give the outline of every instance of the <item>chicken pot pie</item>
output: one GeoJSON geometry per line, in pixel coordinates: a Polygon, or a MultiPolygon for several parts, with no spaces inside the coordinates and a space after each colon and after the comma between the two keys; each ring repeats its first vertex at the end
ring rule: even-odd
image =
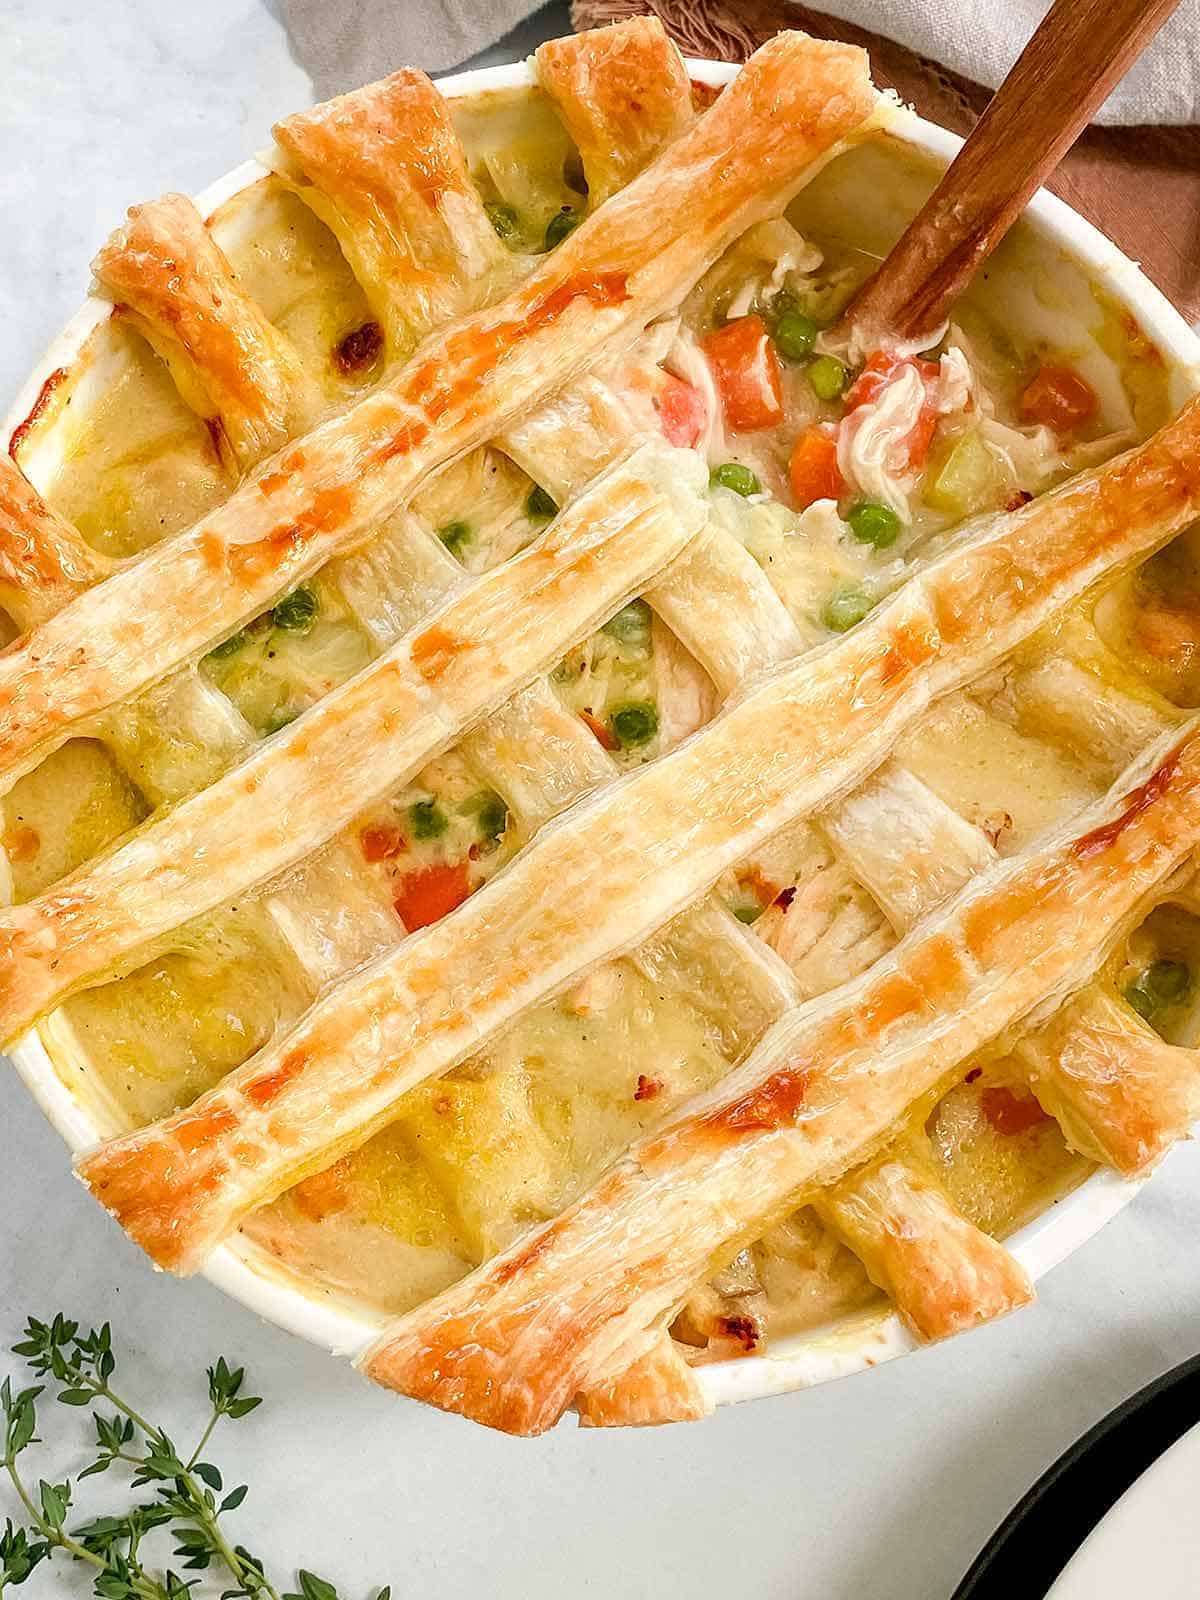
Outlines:
{"type": "Polygon", "coordinates": [[[1143,1173],[1200,1114],[1195,1052],[1200,651],[1200,411],[1135,322],[1097,289],[1090,337],[1067,330],[1048,292],[1012,309],[987,281],[971,286],[935,347],[847,353],[827,332],[875,262],[870,242],[841,226],[845,192],[874,193],[884,234],[908,184],[861,51],[784,32],[718,93],[693,81],[656,21],[641,19],[540,48],[533,87],[448,100],[411,70],[280,122],[268,169],[204,218],[178,194],[133,209],[94,262],[104,312],[73,364],[53,371],[0,461],[0,728],[8,902],[0,914],[3,1039],[33,1028],[106,1137],[77,1163],[87,1187],[161,1268],[194,1273],[238,1230],[300,1280],[373,1310],[380,1334],[360,1362],[379,1383],[518,1434],[538,1433],[572,1407],[589,1424],[664,1422],[704,1414],[700,1369],[891,1301],[918,1338],[935,1340],[1021,1306],[1033,1289],[1003,1240],[1095,1169],[1143,1173]]]}

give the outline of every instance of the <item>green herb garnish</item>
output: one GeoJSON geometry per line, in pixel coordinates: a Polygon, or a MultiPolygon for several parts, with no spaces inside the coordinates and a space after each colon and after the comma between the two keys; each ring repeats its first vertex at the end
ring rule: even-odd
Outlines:
{"type": "MultiPolygon", "coordinates": [[[[223,1519],[245,1501],[248,1487],[239,1485],[225,1492],[222,1471],[203,1456],[216,1426],[222,1419],[240,1420],[261,1405],[260,1398],[243,1393],[244,1371],[221,1358],[207,1371],[210,1416],[193,1451],[185,1455],[164,1429],[151,1423],[110,1387],[116,1365],[108,1323],[81,1335],[78,1324],[59,1313],[49,1323],[29,1318],[23,1340],[12,1348],[43,1381],[15,1392],[9,1379],[0,1388],[4,1430],[2,1467],[23,1509],[26,1526],[7,1520],[0,1538],[0,1596],[23,1583],[41,1565],[61,1555],[92,1569],[94,1594],[102,1600],[190,1600],[195,1574],[213,1569],[223,1581],[223,1600],[339,1600],[332,1584],[303,1569],[296,1573],[301,1592],[282,1594],[266,1575],[262,1561],[227,1535],[223,1519]],[[62,1405],[89,1410],[95,1432],[90,1461],[73,1480],[40,1480],[34,1492],[19,1461],[36,1442],[37,1403],[52,1383],[62,1405]],[[68,1528],[77,1482],[119,1465],[130,1468],[135,1499],[128,1509],[68,1528]],[[145,1546],[158,1529],[172,1539],[179,1570],[149,1565],[145,1546]]],[[[387,1586],[374,1599],[391,1600],[387,1586]]]]}
{"type": "Polygon", "coordinates": [[[305,585],[298,588],[278,602],[273,611],[273,619],[276,626],[285,631],[300,634],[308,634],[315,624],[320,608],[319,599],[315,591],[305,585]]]}

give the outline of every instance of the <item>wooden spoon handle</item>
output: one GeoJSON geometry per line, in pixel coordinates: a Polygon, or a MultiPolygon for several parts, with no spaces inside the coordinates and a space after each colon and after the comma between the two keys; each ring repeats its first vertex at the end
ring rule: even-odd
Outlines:
{"type": "Polygon", "coordinates": [[[927,202],[878,269],[849,304],[832,336],[863,350],[889,340],[931,339],[939,332],[954,301],[1028,201],[1090,121],[1091,117],[1178,4],[1178,0],[1056,0],[927,202]]]}

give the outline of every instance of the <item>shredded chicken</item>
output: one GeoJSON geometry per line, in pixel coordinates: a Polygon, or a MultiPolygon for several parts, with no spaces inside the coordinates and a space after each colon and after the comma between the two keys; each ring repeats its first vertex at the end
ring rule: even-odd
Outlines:
{"type": "Polygon", "coordinates": [[[921,478],[921,465],[911,462],[911,438],[925,415],[948,416],[964,410],[972,399],[974,384],[965,356],[954,346],[939,359],[937,377],[926,378],[914,363],[904,362],[887,378],[875,398],[847,413],[838,432],[838,463],[843,477],[870,499],[890,507],[905,523],[912,520],[910,496],[921,478]]]}
{"type": "Polygon", "coordinates": [[[728,321],[749,313],[757,301],[768,300],[791,285],[793,278],[806,276],[818,270],[823,264],[823,253],[815,246],[797,235],[795,244],[781,251],[768,275],[750,276],[726,308],[725,315],[728,321]]]}

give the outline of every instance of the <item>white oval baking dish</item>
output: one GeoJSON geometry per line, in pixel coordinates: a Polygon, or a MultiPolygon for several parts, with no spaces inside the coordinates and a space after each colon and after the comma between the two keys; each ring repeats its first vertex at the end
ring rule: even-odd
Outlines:
{"type": "MultiPolygon", "coordinates": [[[[916,1343],[893,1312],[862,1312],[824,1329],[781,1342],[768,1354],[700,1367],[701,1382],[714,1402],[723,1404],[799,1389],[858,1372],[915,1349],[916,1343]]],[[[1175,402],[1200,387],[1200,340],[1139,269],[1096,229],[1054,196],[1039,190],[1024,213],[1028,226],[1132,314],[1171,367],[1175,402]]],[[[246,1307],[284,1329],[339,1354],[354,1354],[376,1335],[382,1322],[377,1313],[336,1300],[330,1291],[288,1275],[259,1247],[239,1235],[216,1253],[205,1270],[207,1279],[246,1307]]],[[[1141,1187],[1106,1171],[1097,1173],[1006,1242],[1034,1279],[1041,1277],[1100,1230],[1141,1187]]],[[[100,1131],[60,1076],[39,1037],[31,1032],[12,1049],[12,1061],[43,1111],[74,1153],[95,1144],[100,1131]]],[[[4,424],[4,440],[30,414],[51,372],[71,364],[91,332],[111,313],[109,302],[92,296],[70,321],[30,376],[4,424]]],[[[957,137],[898,106],[890,113],[886,132],[941,167],[952,159],[962,142],[957,137]]],[[[529,66],[521,63],[465,72],[440,80],[439,89],[450,98],[526,86],[533,81],[529,66]]],[[[267,170],[252,159],[206,188],[195,200],[205,217],[267,170]]],[[[692,60],[688,67],[696,80],[719,86],[736,74],[735,65],[692,60]]]]}

